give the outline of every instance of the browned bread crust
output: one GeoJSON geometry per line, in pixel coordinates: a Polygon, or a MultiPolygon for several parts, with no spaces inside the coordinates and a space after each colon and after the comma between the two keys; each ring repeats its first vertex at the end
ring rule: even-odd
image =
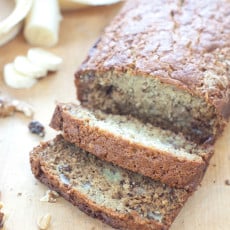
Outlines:
{"type": "MultiPolygon", "coordinates": [[[[185,132],[193,133],[193,138],[197,138],[202,131],[199,141],[203,141],[211,136],[218,136],[230,115],[230,83],[229,79],[230,57],[230,29],[229,25],[230,17],[229,11],[230,2],[226,0],[202,1],[198,0],[192,1],[166,1],[134,0],[127,2],[122,10],[106,29],[104,34],[91,50],[85,61],[75,75],[78,97],[84,106],[101,108],[105,111],[119,113],[132,113],[138,116],[148,116],[149,112],[140,114],[140,105],[133,105],[136,101],[131,101],[132,105],[122,99],[116,100],[117,95],[125,93],[113,83],[109,82],[113,75],[121,77],[128,75],[130,80],[135,76],[140,76],[144,79],[157,79],[165,86],[172,86],[174,90],[185,92],[192,97],[202,99],[201,108],[208,106],[213,115],[202,120],[206,112],[199,116],[194,114],[190,125],[185,132]],[[100,93],[96,95],[96,87],[104,87],[105,94],[100,93]],[[104,81],[95,84],[95,79],[99,78],[107,73],[104,81]],[[211,125],[203,126],[214,117],[211,125]],[[100,96],[106,99],[101,102],[97,102],[100,96]],[[111,103],[104,103],[111,96],[111,103]],[[121,102],[125,104],[121,107],[121,102]],[[130,110],[126,108],[132,106],[130,110]]],[[[158,124],[166,128],[181,129],[175,126],[176,122],[167,123],[166,120],[158,124]]],[[[192,113],[192,109],[188,105],[187,109],[192,113]]],[[[183,104],[182,108],[187,107],[183,104]]]]}
{"type": "MultiPolygon", "coordinates": [[[[151,180],[134,173],[120,169],[98,159],[75,146],[65,141],[61,136],[57,136],[55,139],[49,142],[42,143],[33,150],[30,154],[30,160],[32,171],[37,179],[62,195],[67,200],[92,217],[97,218],[117,229],[132,230],[167,230],[186,201],[191,194],[182,189],[172,189],[160,183],[151,180]],[[95,189],[102,192],[103,187],[102,183],[93,188],[94,181],[100,178],[103,170],[112,167],[115,171],[119,172],[126,178],[128,177],[133,178],[132,183],[134,187],[130,188],[130,193],[136,188],[135,183],[137,177],[143,183],[140,188],[148,188],[148,193],[152,195],[152,200],[148,201],[140,195],[141,205],[145,206],[145,202],[152,207],[148,212],[156,210],[158,206],[163,214],[164,212],[162,221],[158,221],[153,218],[147,218],[140,215],[135,209],[131,212],[122,212],[116,211],[110,206],[106,206],[101,203],[98,203],[92,200],[89,195],[86,195],[84,190],[80,191],[77,186],[84,185],[85,181],[87,184],[87,175],[84,175],[82,165],[76,162],[82,162],[87,165],[84,167],[93,167],[94,172],[90,171],[88,173],[89,176],[93,175],[93,179],[89,181],[92,185],[92,190],[95,189]],[[58,170],[62,167],[62,171],[58,170]],[[75,173],[80,170],[80,173],[75,173]]],[[[115,184],[109,186],[110,190],[104,191],[104,193],[109,193],[118,186],[122,191],[123,184],[115,184]]],[[[119,197],[111,199],[111,203],[114,199],[118,199],[122,202],[119,197]]],[[[127,202],[134,197],[127,197],[127,202]]],[[[138,195],[136,196],[136,203],[138,200],[138,195]]],[[[131,186],[131,184],[127,184],[127,186],[131,186]]]]}
{"type": "MultiPolygon", "coordinates": [[[[164,183],[170,186],[180,188],[184,188],[191,191],[195,189],[202,179],[208,164],[208,162],[213,153],[213,147],[208,145],[202,147],[192,143],[194,146],[191,148],[196,149],[193,153],[194,158],[190,159],[185,156],[180,156],[174,155],[174,149],[162,150],[142,144],[137,141],[130,141],[124,134],[124,137],[120,136],[105,128],[100,128],[89,123],[91,120],[87,117],[83,117],[80,115],[84,109],[80,106],[68,103],[69,104],[61,104],[57,105],[50,124],[51,127],[62,132],[65,139],[70,142],[106,161],[111,162],[119,166],[150,177],[155,180],[159,180],[164,183]],[[196,152],[197,148],[200,150],[196,152]]],[[[180,141],[184,140],[183,136],[178,134],[177,137],[180,141]]],[[[166,137],[176,135],[171,132],[168,132],[166,137]]],[[[187,148],[186,144],[191,144],[191,142],[187,142],[182,147],[187,148]]],[[[178,145],[177,141],[173,140],[176,146],[178,145]]],[[[138,122],[135,118],[132,122],[138,122]]],[[[102,118],[98,118],[99,121],[104,119],[102,118]]],[[[100,115],[104,114],[97,111],[100,115]]],[[[87,109],[85,112],[90,113],[87,109]]]]}

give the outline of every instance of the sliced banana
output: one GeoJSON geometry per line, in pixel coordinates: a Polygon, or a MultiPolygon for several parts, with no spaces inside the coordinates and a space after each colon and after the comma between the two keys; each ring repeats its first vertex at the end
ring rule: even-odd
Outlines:
{"type": "Polygon", "coordinates": [[[30,61],[34,64],[49,71],[57,71],[59,68],[63,60],[62,59],[62,58],[52,53],[47,51],[40,48],[32,48],[28,50],[27,56],[30,61]]]}
{"type": "Polygon", "coordinates": [[[60,9],[59,10],[58,0],[34,0],[33,3],[32,8],[28,16],[27,16],[24,30],[24,34],[25,38],[30,44],[38,46],[50,47],[56,45],[58,41],[59,27],[60,22],[61,18],[60,9]]]}
{"type": "Polygon", "coordinates": [[[22,22],[23,20],[27,15],[30,9],[31,9],[32,3],[33,0],[15,0],[15,7],[12,13],[6,18],[4,20],[0,22],[0,46],[5,44],[15,37],[18,33],[20,30],[22,26],[22,22]]]}
{"type": "Polygon", "coordinates": [[[34,64],[25,56],[17,56],[14,61],[14,66],[16,70],[17,71],[22,74],[27,75],[29,77],[34,78],[38,78],[45,77],[47,74],[47,69],[34,64]]]}
{"type": "Polygon", "coordinates": [[[33,86],[37,81],[37,79],[29,77],[16,71],[16,70],[13,63],[9,63],[4,66],[3,74],[5,83],[10,87],[18,89],[25,88],[29,88],[33,86]]]}

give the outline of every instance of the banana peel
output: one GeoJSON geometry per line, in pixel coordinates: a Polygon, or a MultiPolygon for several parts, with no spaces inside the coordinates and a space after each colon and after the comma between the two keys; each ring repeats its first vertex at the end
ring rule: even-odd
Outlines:
{"type": "Polygon", "coordinates": [[[31,8],[33,0],[15,0],[15,7],[11,14],[6,18],[0,22],[0,46],[4,45],[5,44],[11,40],[18,34],[22,27],[23,23],[23,21],[27,15],[31,8]]]}

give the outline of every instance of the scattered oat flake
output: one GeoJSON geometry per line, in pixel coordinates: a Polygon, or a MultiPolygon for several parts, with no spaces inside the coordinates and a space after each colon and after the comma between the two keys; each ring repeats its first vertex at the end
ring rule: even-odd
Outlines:
{"type": "Polygon", "coordinates": [[[37,224],[40,230],[47,230],[49,227],[51,220],[51,215],[49,214],[47,214],[38,219],[37,224]]]}

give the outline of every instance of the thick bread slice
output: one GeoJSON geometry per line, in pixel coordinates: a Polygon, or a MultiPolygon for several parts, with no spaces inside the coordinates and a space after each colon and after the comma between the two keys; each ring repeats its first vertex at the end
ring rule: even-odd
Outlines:
{"type": "Polygon", "coordinates": [[[230,62],[230,16],[229,12],[230,6],[230,0],[214,0],[172,1],[131,0],[126,2],[125,6],[107,28],[102,36],[92,49],[82,66],[76,73],[76,82],[78,98],[85,107],[100,109],[108,113],[123,114],[132,114],[145,122],[149,122],[160,127],[178,132],[182,132],[198,142],[202,143],[208,140],[213,142],[223,129],[230,114],[230,80],[229,76],[230,62]]]}
{"type": "Polygon", "coordinates": [[[149,124],[144,124],[131,116],[127,116],[106,114],[98,110],[96,111],[86,109],[80,106],[68,103],[70,104],[61,104],[57,105],[50,124],[52,128],[62,131],[64,138],[68,141],[91,153],[92,153],[104,160],[111,162],[124,168],[140,173],[153,179],[158,180],[173,187],[184,188],[192,191],[200,182],[203,176],[208,163],[207,163],[213,152],[213,147],[208,145],[200,146],[192,142],[185,139],[182,135],[174,133],[170,131],[161,129],[149,124]]]}
{"type": "Polygon", "coordinates": [[[91,216],[100,219],[106,223],[118,229],[131,230],[167,230],[191,193],[183,189],[173,189],[159,182],[156,182],[148,178],[121,168],[115,166],[110,163],[101,160],[74,145],[67,142],[60,136],[50,142],[42,143],[31,152],[30,159],[32,171],[36,178],[61,194],[66,199],[91,216]]]}

